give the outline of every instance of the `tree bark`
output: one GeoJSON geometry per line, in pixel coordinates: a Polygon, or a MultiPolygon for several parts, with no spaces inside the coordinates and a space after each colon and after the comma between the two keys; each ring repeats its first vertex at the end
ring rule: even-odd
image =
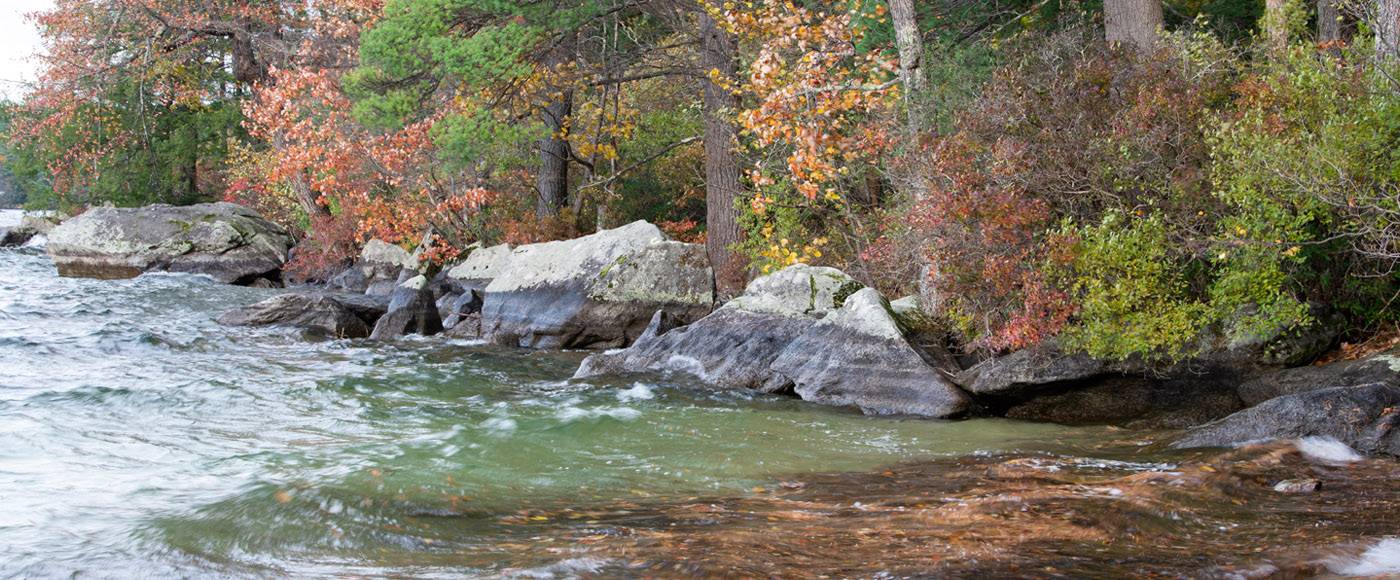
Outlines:
{"type": "Polygon", "coordinates": [[[1266,0],[1266,6],[1264,26],[1266,32],[1269,52],[1276,59],[1286,52],[1289,40],[1288,35],[1287,9],[1288,0],[1266,0]]]}
{"type": "Polygon", "coordinates": [[[1376,19],[1374,26],[1376,33],[1376,47],[1377,57],[1381,60],[1391,60],[1400,58],[1400,0],[1377,0],[1376,19]]]}
{"type": "Polygon", "coordinates": [[[1160,31],[1164,26],[1163,11],[1159,0],[1104,0],[1105,37],[1110,44],[1126,44],[1143,53],[1150,52],[1156,48],[1160,31]]]}
{"type": "Polygon", "coordinates": [[[896,43],[899,55],[900,75],[906,97],[919,92],[925,88],[926,80],[922,65],[923,45],[914,7],[914,0],[888,0],[891,15],[895,31],[896,43]]]}
{"type": "MultiPolygon", "coordinates": [[[[569,143],[561,134],[567,119],[572,113],[573,91],[550,85],[549,90],[557,92],[557,97],[541,110],[542,121],[549,134],[538,141],[540,165],[536,181],[537,199],[536,215],[541,218],[557,216],[568,201],[569,143]]],[[[568,36],[546,54],[543,65],[551,70],[568,62],[572,58],[575,44],[573,37],[568,36]]]]}
{"type": "Polygon", "coordinates": [[[737,41],[719,26],[710,16],[702,11],[699,15],[701,40],[701,62],[705,76],[703,94],[705,182],[707,213],[707,251],[714,273],[717,292],[722,299],[740,294],[748,281],[744,259],[729,248],[742,239],[738,226],[736,202],[742,192],[739,167],[736,157],[737,129],[732,117],[739,106],[738,100],[730,90],[710,78],[715,71],[721,79],[734,79],[737,75],[737,41]]]}
{"type": "Polygon", "coordinates": [[[1317,38],[1318,44],[1327,46],[1329,51],[1336,55],[1340,54],[1339,45],[1344,39],[1342,30],[1341,11],[1338,4],[1340,0],[1317,0],[1317,38]]]}

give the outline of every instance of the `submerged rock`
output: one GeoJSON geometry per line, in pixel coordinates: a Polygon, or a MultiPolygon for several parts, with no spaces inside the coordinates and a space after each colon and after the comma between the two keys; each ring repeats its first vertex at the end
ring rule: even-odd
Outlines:
{"type": "Polygon", "coordinates": [[[908,342],[882,296],[874,289],[866,288],[850,296],[841,308],[830,313],[808,328],[787,346],[770,367],[774,375],[767,390],[774,390],[773,381],[789,384],[794,392],[804,400],[836,406],[855,406],[868,414],[905,414],[944,418],[960,415],[969,409],[971,400],[936,369],[928,365],[908,342]]]}
{"type": "Polygon", "coordinates": [[[375,324],[369,337],[376,340],[386,340],[408,334],[432,335],[441,332],[443,328],[428,281],[426,276],[419,275],[404,282],[396,287],[390,299],[387,311],[375,324]]]}
{"type": "Polygon", "coordinates": [[[521,246],[513,251],[507,266],[485,287],[481,329],[485,338],[499,344],[535,348],[610,348],[628,345],[640,335],[655,311],[661,310],[686,321],[701,318],[713,309],[713,278],[703,246],[670,241],[654,225],[642,221],[571,240],[521,246]]]}
{"type": "Polygon", "coordinates": [[[345,295],[315,292],[299,292],[279,295],[249,306],[229,311],[219,317],[218,323],[230,326],[288,326],[315,331],[337,338],[359,338],[368,337],[374,324],[387,311],[388,301],[355,295],[345,295]]]}
{"type": "Polygon", "coordinates": [[[94,208],[79,216],[68,220],[52,230],[47,249],[62,277],[131,278],[145,272],[162,271],[203,274],[225,283],[249,284],[260,278],[279,281],[281,268],[287,259],[292,239],[281,227],[264,219],[253,210],[229,203],[214,203],[180,207],[157,205],[140,208],[94,208]]]}
{"type": "Polygon", "coordinates": [[[1362,453],[1400,455],[1400,431],[1395,428],[1400,419],[1400,387],[1393,383],[1372,383],[1363,385],[1335,387],[1281,396],[1189,431],[1172,446],[1177,448],[1224,447],[1275,439],[1295,439],[1309,437],[1327,437],[1335,439],[1362,453]]]}
{"type": "Polygon", "coordinates": [[[707,383],[721,388],[763,390],[784,387],[781,383],[773,384],[771,365],[794,339],[816,323],[819,317],[840,306],[848,295],[862,286],[840,270],[799,264],[750,282],[743,295],[730,301],[711,314],[688,325],[674,317],[656,315],[646,331],[630,348],[592,355],[584,361],[576,375],[580,378],[603,375],[642,372],[679,371],[693,375],[707,383]]]}

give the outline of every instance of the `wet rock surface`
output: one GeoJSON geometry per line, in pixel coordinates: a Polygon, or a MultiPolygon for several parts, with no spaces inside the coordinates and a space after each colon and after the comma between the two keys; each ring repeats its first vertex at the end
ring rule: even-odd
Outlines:
{"type": "Polygon", "coordinates": [[[385,314],[376,322],[370,335],[370,339],[383,340],[396,338],[407,334],[432,335],[441,332],[443,328],[429,281],[426,276],[420,275],[409,279],[398,285],[393,291],[385,314]]]}
{"type": "Polygon", "coordinates": [[[1272,372],[1242,383],[1238,388],[1239,396],[1246,405],[1256,405],[1276,397],[1326,388],[1360,385],[1379,382],[1400,384],[1400,352],[1392,351],[1357,360],[1336,362],[1327,365],[1299,367],[1272,372]]]}
{"type": "Polygon", "coordinates": [[[159,205],[136,208],[94,208],[79,216],[68,220],[52,230],[47,247],[61,277],[130,278],[145,272],[164,271],[207,275],[223,283],[250,284],[259,279],[280,280],[280,271],[287,258],[293,240],[281,227],[266,220],[252,210],[228,202],[178,207],[159,205]]]}
{"type": "Polygon", "coordinates": [[[690,374],[713,386],[729,389],[752,389],[766,392],[787,387],[781,381],[773,382],[772,364],[794,339],[813,325],[822,316],[839,307],[846,297],[861,286],[851,278],[836,269],[797,265],[752,281],[741,296],[728,302],[713,313],[690,324],[671,316],[652,317],[645,333],[630,348],[596,354],[585,360],[576,376],[580,378],[612,374],[675,371],[690,374]]]}
{"type": "Polygon", "coordinates": [[[1311,437],[1327,437],[1337,440],[1362,453],[1400,456],[1400,430],[1395,429],[1400,420],[1400,386],[1394,383],[1373,383],[1364,385],[1327,388],[1277,397],[1219,420],[1190,430],[1172,446],[1179,448],[1225,447],[1266,440],[1311,437]]]}
{"type": "Polygon", "coordinates": [[[1136,460],[1134,452],[1104,448],[1102,460],[1021,453],[905,463],[874,472],[797,475],[752,489],[751,493],[677,501],[626,501],[578,510],[536,509],[508,521],[534,525],[526,551],[547,551],[561,536],[584,547],[572,555],[597,559],[592,573],[605,576],[1020,578],[1088,577],[1093,578],[1150,577],[1196,578],[1315,577],[1386,569],[1367,565],[1367,558],[1400,524],[1400,488],[1389,482],[1400,475],[1400,462],[1374,458],[1337,470],[1309,462],[1292,444],[1278,443],[1236,450],[1178,455],[1168,464],[1136,460]],[[1287,481],[1289,492],[1274,489],[1287,481]]]}
{"type": "Polygon", "coordinates": [[[359,338],[368,337],[375,323],[388,310],[388,301],[365,296],[319,292],[295,292],[275,296],[252,305],[227,312],[219,317],[218,323],[230,326],[287,326],[305,329],[336,338],[359,338]]]}
{"type": "Polygon", "coordinates": [[[804,400],[836,406],[854,406],[866,413],[875,415],[902,414],[947,418],[964,414],[971,406],[971,399],[938,370],[928,364],[908,342],[883,297],[875,289],[865,288],[848,297],[841,308],[831,312],[796,337],[769,367],[774,374],[766,390],[775,391],[773,383],[784,384],[804,400]]]}

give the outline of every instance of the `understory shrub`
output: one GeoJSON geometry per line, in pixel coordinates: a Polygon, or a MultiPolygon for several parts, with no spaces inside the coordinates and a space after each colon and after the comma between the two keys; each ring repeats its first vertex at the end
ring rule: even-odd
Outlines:
{"type": "Polygon", "coordinates": [[[1058,335],[1067,346],[1104,358],[1178,359],[1190,355],[1206,328],[1222,328],[1232,340],[1273,335],[1311,322],[1314,303],[1330,304],[1349,314],[1353,327],[1362,328],[1388,318],[1394,293],[1400,190],[1400,100],[1371,60],[1359,54],[1336,58],[1304,42],[1268,58],[1228,48],[1206,32],[1169,34],[1157,52],[1145,55],[1110,49],[1083,29],[1056,33],[994,75],[979,97],[956,117],[953,130],[904,155],[899,164],[920,170],[902,226],[885,241],[892,246],[919,249],[941,312],[971,349],[1019,349],[1058,335]]]}

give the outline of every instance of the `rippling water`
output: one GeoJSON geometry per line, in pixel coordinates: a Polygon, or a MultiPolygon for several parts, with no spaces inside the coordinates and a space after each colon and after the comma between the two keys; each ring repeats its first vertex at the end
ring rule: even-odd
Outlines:
{"type": "Polygon", "coordinates": [[[309,340],[287,329],[230,329],[212,322],[225,309],[264,299],[271,291],[225,286],[192,276],[149,275],[124,282],[58,278],[49,260],[36,250],[0,250],[0,485],[0,575],[121,577],[148,576],[381,575],[446,576],[496,573],[506,569],[569,570],[570,550],[515,549],[517,539],[539,540],[538,533],[511,523],[532,511],[743,493],[796,474],[869,470],[911,459],[1011,450],[1070,450],[1103,436],[1103,431],[989,421],[954,423],[876,419],[781,398],[707,391],[676,377],[603,383],[570,381],[579,353],[536,353],[425,339],[389,343],[309,340]]]}

